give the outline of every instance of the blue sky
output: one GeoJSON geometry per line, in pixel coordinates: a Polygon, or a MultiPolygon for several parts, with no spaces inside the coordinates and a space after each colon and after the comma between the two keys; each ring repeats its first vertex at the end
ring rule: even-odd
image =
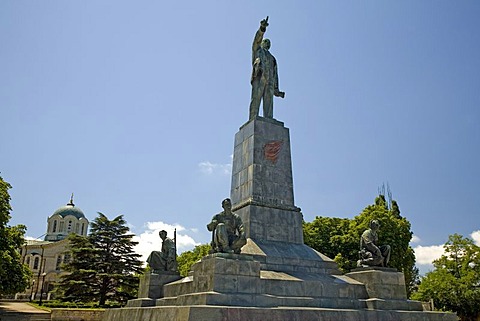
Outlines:
{"type": "Polygon", "coordinates": [[[74,191],[76,203],[91,221],[99,210],[111,218],[122,213],[140,240],[149,239],[150,248],[160,243],[154,232],[157,228],[177,226],[186,249],[210,239],[205,226],[213,214],[221,210],[220,201],[229,195],[231,159],[234,135],[247,120],[250,95],[251,43],[260,20],[269,15],[268,37],[279,66],[280,88],[287,96],[274,102],[274,117],[290,128],[296,206],[300,206],[307,222],[318,216],[353,217],[374,201],[379,186],[387,182],[404,215],[411,222],[417,246],[427,249],[443,244],[453,232],[468,236],[479,230],[480,131],[480,1],[261,1],[36,1],[8,0],[0,2],[0,101],[2,128],[0,139],[0,169],[2,177],[12,184],[12,224],[27,224],[29,237],[45,234],[47,217],[67,202],[74,191]]]}

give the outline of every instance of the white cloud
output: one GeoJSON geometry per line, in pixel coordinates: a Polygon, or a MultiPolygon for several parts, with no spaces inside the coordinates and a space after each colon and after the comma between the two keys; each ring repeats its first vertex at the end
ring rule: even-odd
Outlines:
{"type": "Polygon", "coordinates": [[[170,225],[172,224],[165,223],[161,221],[157,221],[153,222],[147,222],[146,225],[146,229],[149,230],[154,230],[158,233],[161,229],[167,231],[168,235],[173,237],[174,229],[175,231],[176,228],[177,232],[185,230],[186,229],[182,226],[178,224],[170,225]]]}
{"type": "Polygon", "coordinates": [[[433,260],[440,258],[444,253],[444,250],[443,245],[421,246],[420,245],[413,248],[415,253],[416,259],[416,263],[419,265],[432,265],[433,260]]]}
{"type": "MultiPolygon", "coordinates": [[[[438,245],[424,246],[418,245],[413,248],[416,258],[416,264],[420,271],[420,274],[433,270],[433,261],[441,257],[444,253],[443,243],[442,245],[438,245]]],[[[470,236],[476,245],[480,246],[480,229],[471,233],[470,236]]],[[[414,235],[412,238],[411,243],[420,243],[420,238],[414,235]]]]}
{"type": "Polygon", "coordinates": [[[161,250],[162,241],[157,233],[161,230],[167,231],[167,236],[173,239],[175,228],[177,231],[176,235],[177,251],[177,255],[185,251],[190,250],[195,246],[201,244],[194,240],[191,236],[187,235],[188,231],[184,227],[177,224],[173,225],[159,221],[154,222],[149,222],[146,224],[146,228],[144,232],[133,237],[133,241],[139,242],[134,249],[135,252],[142,255],[141,260],[145,262],[151,252],[155,250],[161,250]]]}
{"type": "Polygon", "coordinates": [[[476,230],[478,231],[475,231],[470,235],[472,239],[477,246],[480,246],[480,230],[476,230]]]}
{"type": "Polygon", "coordinates": [[[412,244],[416,243],[420,243],[421,241],[421,240],[417,235],[413,235],[411,240],[410,243],[412,244]]]}
{"type": "Polygon", "coordinates": [[[230,164],[218,164],[212,163],[208,161],[206,161],[199,163],[198,166],[199,167],[201,172],[208,175],[217,174],[230,175],[232,170],[232,165],[230,164]]]}

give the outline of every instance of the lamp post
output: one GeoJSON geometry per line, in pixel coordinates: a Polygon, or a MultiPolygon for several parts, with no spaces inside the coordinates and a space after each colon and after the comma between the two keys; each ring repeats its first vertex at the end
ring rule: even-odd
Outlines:
{"type": "Polygon", "coordinates": [[[35,279],[33,279],[32,282],[31,287],[31,291],[29,300],[30,302],[34,299],[32,298],[33,296],[33,290],[35,283],[35,279]]]}
{"type": "Polygon", "coordinates": [[[44,284],[46,275],[45,271],[43,274],[42,272],[42,281],[41,290],[39,303],[40,307],[42,305],[42,301],[44,289],[44,284]]]}
{"type": "Polygon", "coordinates": [[[40,281],[41,272],[43,269],[43,271],[45,270],[44,263],[44,248],[42,243],[40,246],[41,250],[40,265],[39,270],[38,268],[37,280],[37,284],[34,297],[36,297],[37,293],[38,293],[38,289],[40,281]]]}

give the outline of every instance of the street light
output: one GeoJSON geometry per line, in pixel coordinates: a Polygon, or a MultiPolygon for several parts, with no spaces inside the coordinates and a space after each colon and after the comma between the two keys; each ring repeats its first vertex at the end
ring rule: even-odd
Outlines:
{"type": "Polygon", "coordinates": [[[44,284],[46,275],[45,271],[43,274],[42,272],[42,280],[41,293],[39,303],[40,307],[42,305],[42,301],[44,289],[44,284]]]}
{"type": "Polygon", "coordinates": [[[33,290],[35,283],[35,279],[32,280],[31,291],[29,300],[30,302],[34,299],[32,298],[33,296],[33,290]]]}
{"type": "Polygon", "coordinates": [[[34,298],[36,297],[38,290],[38,288],[40,281],[41,272],[42,270],[45,271],[44,253],[45,247],[44,249],[43,244],[40,245],[41,250],[40,265],[39,270],[38,268],[37,281],[37,285],[35,291],[34,298]]]}

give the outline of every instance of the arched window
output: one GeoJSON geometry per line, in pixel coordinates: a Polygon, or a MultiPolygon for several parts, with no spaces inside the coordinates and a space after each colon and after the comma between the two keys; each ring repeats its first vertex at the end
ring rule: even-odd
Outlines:
{"type": "Polygon", "coordinates": [[[81,231],[80,235],[84,235],[84,231],[85,223],[82,223],[81,227],[81,231]]]}
{"type": "Polygon", "coordinates": [[[78,235],[79,231],[79,223],[76,223],[75,226],[75,233],[77,233],[78,235]]]}
{"type": "Polygon", "coordinates": [[[39,256],[35,257],[34,262],[33,269],[36,270],[38,269],[39,261],[39,257],[37,257],[39,256]]]}
{"type": "Polygon", "coordinates": [[[54,219],[52,232],[55,233],[57,230],[57,220],[55,220],[54,219]]]}
{"type": "Polygon", "coordinates": [[[26,265],[30,266],[30,257],[29,255],[26,259],[26,265]]]}
{"type": "Polygon", "coordinates": [[[56,264],[56,270],[60,270],[60,266],[62,262],[61,254],[60,256],[59,254],[57,257],[56,264]]]}

